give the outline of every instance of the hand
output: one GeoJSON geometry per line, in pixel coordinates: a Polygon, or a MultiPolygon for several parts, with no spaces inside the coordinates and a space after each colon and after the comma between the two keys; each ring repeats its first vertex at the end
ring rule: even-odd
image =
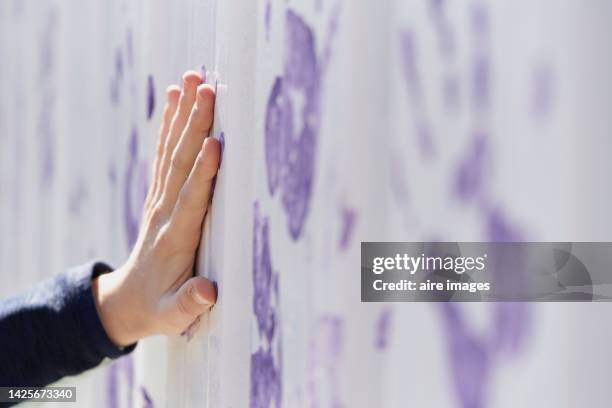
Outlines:
{"type": "Polygon", "coordinates": [[[183,77],[183,87],[172,86],[167,89],[167,97],[153,171],[153,180],[145,202],[143,218],[138,239],[126,263],[116,271],[102,275],[93,282],[93,290],[101,320],[111,340],[121,346],[129,345],[146,336],[157,334],[173,335],[180,334],[201,314],[209,310],[216,300],[216,290],[212,283],[204,277],[192,277],[196,251],[200,240],[202,223],[209,203],[213,181],[219,165],[220,147],[217,140],[207,136],[212,125],[215,94],[212,87],[203,83],[199,73],[189,71],[183,77]]]}

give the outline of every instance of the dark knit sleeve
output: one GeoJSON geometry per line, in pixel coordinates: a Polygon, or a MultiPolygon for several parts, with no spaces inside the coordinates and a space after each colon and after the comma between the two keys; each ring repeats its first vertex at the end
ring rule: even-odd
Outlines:
{"type": "Polygon", "coordinates": [[[92,292],[92,279],[103,273],[111,273],[112,269],[104,263],[92,262],[74,268],[41,283],[26,293],[0,302],[0,386],[44,386],[69,375],[75,375],[96,366],[105,358],[115,358],[131,352],[136,344],[123,348],[117,347],[108,337],[99,318],[92,292]]]}

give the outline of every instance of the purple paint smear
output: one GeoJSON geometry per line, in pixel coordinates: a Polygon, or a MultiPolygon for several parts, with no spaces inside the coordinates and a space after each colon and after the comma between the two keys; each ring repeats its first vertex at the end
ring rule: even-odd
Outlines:
{"type": "Polygon", "coordinates": [[[403,30],[400,34],[400,50],[403,67],[403,73],[406,84],[409,97],[413,100],[420,102],[422,95],[420,74],[418,72],[416,60],[416,52],[417,54],[413,32],[408,30],[403,30]]]}
{"type": "Polygon", "coordinates": [[[265,9],[264,21],[265,33],[266,41],[269,41],[270,33],[271,17],[272,9],[271,0],[267,0],[266,2],[265,9]]]}
{"type": "Polygon", "coordinates": [[[487,8],[484,4],[480,3],[474,3],[471,8],[470,13],[470,24],[472,32],[473,37],[477,40],[488,40],[490,29],[489,12],[487,8]]]}
{"type": "Polygon", "coordinates": [[[452,27],[446,15],[446,10],[447,2],[444,0],[430,0],[430,14],[432,21],[438,40],[438,48],[441,55],[449,60],[454,56],[456,47],[452,27]]]}
{"type": "Polygon", "coordinates": [[[432,22],[438,41],[438,49],[441,56],[446,63],[446,72],[442,81],[442,94],[445,107],[448,112],[455,112],[459,107],[459,85],[460,81],[456,72],[456,68],[448,63],[452,62],[456,54],[456,47],[454,31],[452,25],[446,16],[447,0],[430,0],[430,15],[432,22]]]}
{"type": "Polygon", "coordinates": [[[136,242],[138,235],[141,211],[146,197],[148,187],[147,182],[148,172],[147,163],[138,158],[138,134],[136,128],[133,128],[130,136],[129,145],[129,154],[124,183],[124,222],[129,250],[133,247],[136,242]],[[135,194],[131,193],[135,190],[135,194]]]}
{"type": "Polygon", "coordinates": [[[147,120],[151,120],[152,117],[154,112],[155,106],[155,91],[154,80],[152,75],[149,75],[147,79],[147,120]]]}
{"type": "Polygon", "coordinates": [[[472,92],[472,98],[474,107],[480,110],[484,110],[489,106],[490,92],[490,69],[489,56],[481,55],[475,57],[472,63],[472,81],[473,85],[472,92]]]}
{"type": "Polygon", "coordinates": [[[455,194],[462,200],[466,201],[479,195],[482,191],[484,184],[484,178],[487,153],[487,138],[485,133],[481,132],[476,132],[474,136],[471,144],[464,158],[457,169],[455,184],[455,194]]]}
{"type": "Polygon", "coordinates": [[[449,345],[448,354],[450,358],[451,370],[455,383],[455,388],[461,408],[478,408],[484,406],[486,388],[490,377],[491,359],[485,343],[467,331],[457,305],[452,303],[441,303],[441,308],[444,319],[444,324],[449,345]]]}
{"type": "Polygon", "coordinates": [[[484,4],[474,3],[470,11],[470,21],[475,52],[471,62],[472,102],[476,110],[485,111],[488,107],[490,103],[490,95],[491,71],[488,44],[490,33],[489,12],[487,7],[484,4]]]}
{"type": "MultiPolygon", "coordinates": [[[[531,326],[531,316],[528,304],[515,302],[501,302],[496,304],[493,331],[491,338],[491,344],[495,351],[499,353],[516,354],[520,352],[525,344],[529,334],[531,326]]],[[[498,284],[496,279],[495,284],[498,285],[503,283],[498,284]]]]}
{"type": "Polygon", "coordinates": [[[250,407],[258,408],[281,407],[282,387],[280,337],[278,327],[278,295],[278,274],[273,269],[270,250],[268,218],[261,216],[257,201],[254,206],[253,249],[253,309],[257,323],[260,344],[257,350],[251,357],[251,394],[250,407]]]}
{"type": "Polygon", "coordinates": [[[514,226],[509,223],[504,214],[500,209],[491,209],[486,211],[487,219],[487,234],[490,242],[520,242],[522,239],[522,234],[514,226]]]}
{"type": "Polygon", "coordinates": [[[399,35],[400,53],[407,93],[413,107],[412,112],[413,119],[417,140],[421,153],[426,157],[434,157],[436,150],[433,141],[433,137],[430,125],[425,112],[425,107],[420,75],[417,68],[417,51],[413,32],[409,30],[402,30],[399,35]]]}
{"type": "MultiPolygon", "coordinates": [[[[499,352],[515,353],[519,352],[527,337],[530,325],[529,303],[517,302],[497,302],[494,317],[494,330],[492,336],[492,346],[499,352]]],[[[526,284],[524,275],[526,259],[516,255],[516,250],[510,256],[501,248],[495,248],[491,251],[491,261],[493,262],[495,274],[493,283],[496,287],[505,289],[510,293],[524,292],[524,288],[526,284]]],[[[524,238],[517,228],[510,224],[500,209],[488,210],[488,239],[492,242],[523,242],[524,238]]]]}
{"type": "Polygon", "coordinates": [[[115,51],[115,70],[111,78],[110,83],[110,95],[112,104],[116,106],[119,104],[121,97],[120,93],[122,78],[123,80],[123,58],[121,49],[118,47],[115,51]]]}
{"type": "Polygon", "coordinates": [[[345,251],[348,247],[352,238],[355,227],[357,216],[357,211],[351,208],[346,207],[342,208],[341,219],[342,219],[341,224],[342,225],[341,230],[339,243],[339,247],[341,251],[345,251]]]}
{"type": "Polygon", "coordinates": [[[285,58],[284,75],[276,78],[268,100],[265,127],[265,151],[268,185],[271,195],[280,190],[283,207],[288,219],[288,227],[291,238],[296,240],[300,237],[309,208],[313,181],[316,144],[320,123],[320,91],[321,73],[315,51],[314,36],[312,31],[298,15],[289,9],[286,14],[285,58]],[[297,105],[293,100],[295,94],[300,94],[304,101],[299,112],[293,112],[297,105]],[[299,122],[302,126],[295,126],[299,122]]]}
{"type": "Polygon", "coordinates": [[[141,386],[140,388],[143,400],[143,408],[153,408],[154,404],[152,399],[150,395],[144,386],[141,386]]]}
{"type": "Polygon", "coordinates": [[[219,138],[220,148],[220,152],[219,167],[220,167],[222,162],[225,149],[225,138],[223,130],[220,134],[219,138]]]}
{"type": "Polygon", "coordinates": [[[393,318],[393,309],[389,306],[385,306],[380,314],[376,325],[375,348],[380,351],[384,351],[388,348],[390,339],[390,333],[392,328],[393,318]]]}
{"type": "Polygon", "coordinates": [[[341,1],[336,2],[332,11],[328,24],[325,40],[324,47],[322,55],[321,62],[322,71],[325,71],[331,60],[332,54],[332,46],[335,42],[334,40],[337,34],[339,26],[339,22],[341,9],[341,1]]]}
{"type": "Polygon", "coordinates": [[[108,368],[107,375],[107,399],[109,408],[121,408],[120,400],[126,400],[127,402],[126,408],[132,408],[132,396],[134,389],[134,373],[133,360],[132,356],[126,356],[117,360],[108,368]],[[124,394],[124,398],[119,399],[121,397],[119,393],[120,384],[124,385],[126,394],[124,394]]]}
{"type": "Polygon", "coordinates": [[[311,408],[328,407],[339,408],[343,406],[340,396],[339,374],[344,338],[344,327],[342,319],[332,315],[320,318],[315,327],[314,334],[310,342],[309,381],[308,390],[311,397],[311,408]]]}

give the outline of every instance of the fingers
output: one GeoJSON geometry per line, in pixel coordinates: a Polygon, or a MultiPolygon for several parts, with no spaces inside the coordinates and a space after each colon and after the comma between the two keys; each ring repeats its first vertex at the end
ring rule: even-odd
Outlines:
{"type": "Polygon", "coordinates": [[[171,122],[168,135],[165,141],[164,149],[159,168],[160,187],[153,201],[157,202],[163,194],[164,187],[167,177],[173,152],[186,125],[188,120],[194,103],[196,99],[196,93],[197,87],[201,84],[202,80],[199,74],[193,71],[187,71],[183,77],[183,87],[178,102],[178,107],[171,122]]]}
{"type": "Polygon", "coordinates": [[[215,139],[210,137],[205,139],[202,147],[196,158],[195,164],[186,182],[182,187],[176,206],[173,212],[170,227],[176,233],[182,235],[186,235],[195,230],[199,230],[203,219],[207,209],[213,181],[219,167],[220,151],[220,143],[215,139]]]}
{"type": "Polygon", "coordinates": [[[179,192],[193,168],[197,155],[201,151],[204,140],[208,134],[213,122],[214,98],[214,90],[210,85],[202,84],[197,88],[195,105],[194,105],[188,120],[186,127],[181,136],[173,153],[162,199],[162,206],[167,206],[173,208],[176,202],[179,192]]]}
{"type": "Polygon", "coordinates": [[[147,210],[152,207],[153,199],[157,194],[159,189],[161,188],[160,175],[160,167],[165,146],[171,123],[178,106],[178,102],[181,90],[178,86],[172,85],[167,88],[166,93],[166,104],[164,110],[156,151],[156,154],[153,166],[153,171],[152,184],[148,192],[145,207],[147,210]]]}
{"type": "Polygon", "coordinates": [[[180,289],[174,294],[173,303],[174,313],[171,314],[178,322],[173,322],[175,326],[186,326],[203,313],[209,310],[216,302],[217,296],[216,289],[213,283],[204,277],[198,276],[190,279],[182,285],[180,289]]]}

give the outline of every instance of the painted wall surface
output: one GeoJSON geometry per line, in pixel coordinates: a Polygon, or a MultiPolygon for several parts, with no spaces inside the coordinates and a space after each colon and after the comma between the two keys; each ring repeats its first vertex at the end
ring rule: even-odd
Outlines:
{"type": "Polygon", "coordinates": [[[212,206],[205,222],[198,271],[219,283],[219,302],[194,330],[178,338],[153,338],[142,341],[132,355],[62,383],[78,385],[78,407],[450,407],[607,407],[612,397],[612,310],[608,304],[361,304],[360,299],[360,241],[458,240],[611,241],[612,163],[612,48],[609,44],[612,2],[605,0],[486,1],[402,0],[224,0],[104,0],[4,0],[0,4],[0,295],[9,296],[43,278],[94,257],[120,266],[135,239],[167,85],[178,82],[185,69],[201,70],[218,91],[213,136],[222,140],[224,148],[212,206]]]}

